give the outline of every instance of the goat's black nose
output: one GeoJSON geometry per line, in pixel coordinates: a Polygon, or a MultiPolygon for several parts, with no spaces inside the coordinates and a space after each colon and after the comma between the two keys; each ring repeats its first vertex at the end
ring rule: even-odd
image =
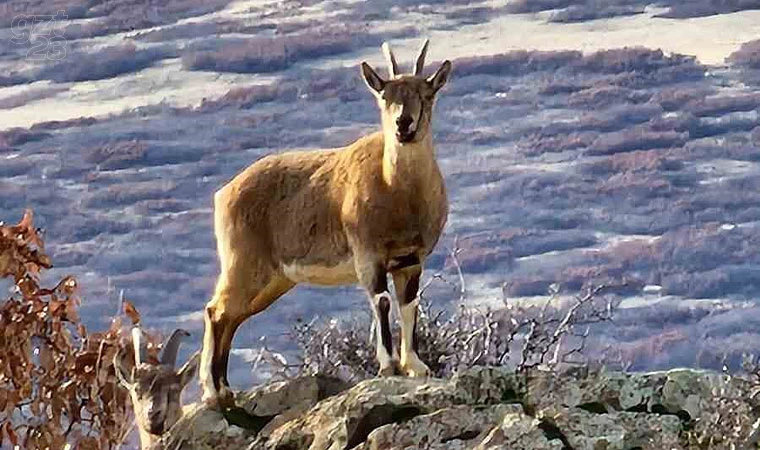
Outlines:
{"type": "Polygon", "coordinates": [[[408,130],[411,125],[413,121],[413,120],[410,116],[402,115],[397,118],[396,123],[399,130],[404,131],[408,131],[408,130]]]}

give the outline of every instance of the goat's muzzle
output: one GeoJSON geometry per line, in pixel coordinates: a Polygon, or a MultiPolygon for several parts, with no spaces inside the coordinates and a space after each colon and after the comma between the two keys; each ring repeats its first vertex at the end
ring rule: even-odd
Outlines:
{"type": "Polygon", "coordinates": [[[416,136],[416,131],[408,131],[410,130],[403,131],[399,129],[396,134],[396,136],[397,140],[401,143],[408,143],[414,141],[414,140],[416,136]]]}

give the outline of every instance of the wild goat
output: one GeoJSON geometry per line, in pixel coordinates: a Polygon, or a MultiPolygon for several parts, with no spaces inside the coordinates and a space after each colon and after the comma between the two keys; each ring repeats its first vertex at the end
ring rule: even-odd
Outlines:
{"type": "Polygon", "coordinates": [[[149,450],[163,433],[173,426],[182,417],[181,392],[193,377],[198,367],[198,353],[194,354],[180,370],[175,370],[176,357],[182,339],[190,335],[186,331],[178,329],[169,337],[162,351],[160,362],[156,364],[149,361],[147,354],[147,348],[142,338],[142,330],[136,326],[132,330],[132,340],[135,351],[134,366],[128,371],[121,363],[121,354],[114,357],[114,364],[117,377],[122,385],[129,391],[139,432],[142,450],[149,450]]]}
{"type": "Polygon", "coordinates": [[[391,76],[384,80],[365,62],[361,62],[361,73],[366,84],[374,95],[381,111],[382,131],[363,137],[346,147],[326,150],[294,151],[264,157],[251,165],[218,191],[214,197],[214,226],[221,269],[214,295],[205,310],[205,325],[200,378],[206,403],[227,405],[233,399],[227,380],[228,359],[234,332],[243,321],[266,308],[298,283],[326,285],[360,284],[368,293],[372,304],[377,333],[377,356],[381,375],[393,375],[399,369],[408,376],[426,376],[430,370],[417,356],[416,326],[419,282],[424,262],[436,244],[447,219],[448,205],[443,178],[435,158],[432,139],[432,113],[436,95],[448,80],[452,65],[447,60],[428,78],[421,76],[428,47],[426,40],[417,59],[413,74],[399,74],[395,57],[386,43],[382,46],[391,76]],[[400,358],[394,353],[389,318],[391,303],[387,273],[392,275],[401,315],[401,339],[400,358]]]}

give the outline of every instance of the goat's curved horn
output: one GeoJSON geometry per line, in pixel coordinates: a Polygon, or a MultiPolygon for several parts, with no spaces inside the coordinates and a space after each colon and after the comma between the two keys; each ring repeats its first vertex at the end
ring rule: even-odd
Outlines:
{"type": "Polygon", "coordinates": [[[142,362],[147,362],[148,357],[147,354],[147,347],[146,343],[142,340],[142,331],[140,327],[136,326],[131,329],[132,338],[135,354],[135,366],[139,366],[142,362]]]}
{"type": "Polygon", "coordinates": [[[161,361],[162,364],[171,366],[172,368],[175,366],[179,347],[183,339],[190,336],[188,332],[182,329],[176,329],[168,339],[165,344],[162,352],[161,361]]]}
{"type": "Polygon", "coordinates": [[[389,74],[389,78],[395,77],[398,73],[398,66],[395,57],[390,48],[390,46],[386,41],[382,45],[382,50],[385,57],[387,61],[389,74]]]}
{"type": "Polygon", "coordinates": [[[422,74],[424,66],[429,43],[429,40],[426,39],[421,49],[415,65],[414,75],[419,76],[422,74]]]}

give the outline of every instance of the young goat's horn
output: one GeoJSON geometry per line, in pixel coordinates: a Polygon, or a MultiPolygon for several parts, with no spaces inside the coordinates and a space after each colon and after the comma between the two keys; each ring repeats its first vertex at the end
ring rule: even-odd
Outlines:
{"type": "Polygon", "coordinates": [[[426,39],[421,49],[418,57],[416,63],[414,73],[415,76],[419,76],[422,74],[424,67],[427,50],[428,50],[429,40],[426,39]]]}
{"type": "Polygon", "coordinates": [[[135,354],[135,366],[139,366],[142,362],[147,362],[147,347],[145,343],[142,338],[142,332],[140,327],[136,326],[131,329],[132,338],[135,354]]]}
{"type": "Polygon", "coordinates": [[[185,338],[191,336],[188,332],[182,329],[176,329],[168,339],[164,346],[161,357],[161,364],[170,366],[173,368],[175,365],[180,344],[185,338]]]}
{"type": "Polygon", "coordinates": [[[394,55],[388,43],[384,42],[382,45],[382,50],[385,57],[387,61],[388,66],[389,76],[391,78],[395,77],[398,73],[398,66],[394,55]]]}

